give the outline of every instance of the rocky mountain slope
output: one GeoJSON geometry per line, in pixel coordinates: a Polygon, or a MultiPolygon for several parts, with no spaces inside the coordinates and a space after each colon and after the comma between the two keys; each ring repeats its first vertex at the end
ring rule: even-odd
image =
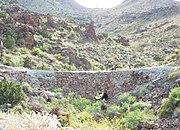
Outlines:
{"type": "Polygon", "coordinates": [[[17,0],[18,3],[25,8],[33,11],[36,12],[44,14],[49,14],[60,17],[62,20],[62,18],[75,19],[77,21],[81,21],[82,23],[89,22],[90,18],[88,15],[90,15],[91,10],[84,7],[80,5],[73,0],[37,0],[30,0],[32,1],[26,0],[17,0]],[[41,8],[42,7],[44,8],[41,8]]]}
{"type": "MultiPolygon", "coordinates": [[[[7,111],[11,105],[5,103],[5,96],[2,96],[7,89],[8,99],[19,97],[23,99],[20,105],[22,111],[26,113],[18,116],[13,113],[7,114],[0,112],[0,128],[11,129],[13,125],[27,130],[39,125],[48,129],[47,122],[48,120],[50,129],[57,129],[67,124],[63,122],[50,123],[49,119],[49,114],[39,116],[35,114],[27,115],[32,109],[36,112],[37,109],[49,111],[54,107],[59,107],[71,114],[72,127],[80,129],[95,129],[102,128],[106,130],[127,128],[148,130],[149,129],[170,129],[175,130],[179,129],[180,112],[179,108],[180,80],[180,73],[179,69],[180,63],[180,9],[178,3],[171,0],[127,0],[120,5],[112,9],[88,9],[79,5],[73,0],[14,0],[0,0],[0,65],[0,88],[0,99],[0,110],[7,111]],[[95,94],[106,89],[110,100],[107,102],[107,111],[102,110],[101,104],[106,106],[103,102],[94,102],[84,98],[79,97],[79,95],[92,99],[94,99],[95,94]],[[22,85],[22,91],[18,91],[16,95],[10,94],[9,87],[14,90],[14,83],[7,83],[11,81],[20,83],[15,88],[22,85]],[[17,121],[21,126],[11,123],[17,121]],[[4,76],[9,81],[3,80],[4,76]],[[24,98],[22,98],[23,93],[19,93],[24,91],[24,98]],[[69,93],[70,90],[76,94],[69,93]],[[177,66],[175,67],[165,67],[167,66],[177,66]],[[81,71],[91,71],[89,72],[79,72],[81,71]],[[30,119],[32,123],[27,123],[30,119]]],[[[14,108],[12,111],[18,112],[19,108],[14,108]]]]}
{"type": "Polygon", "coordinates": [[[124,18],[116,19],[108,24],[106,24],[106,28],[102,28],[107,33],[98,33],[98,30],[92,21],[86,24],[79,24],[73,20],[63,20],[53,16],[36,13],[20,8],[19,5],[13,3],[9,4],[5,3],[1,5],[1,10],[0,26],[1,30],[0,35],[5,46],[3,52],[3,56],[0,63],[13,66],[23,66],[36,69],[69,70],[110,70],[127,69],[147,66],[174,65],[179,65],[179,41],[180,31],[179,16],[175,7],[171,7],[156,9],[150,12],[141,13],[135,17],[133,16],[128,16],[124,18]],[[152,17],[157,17],[156,21],[148,19],[152,17]],[[7,45],[11,40],[13,46],[7,45]],[[108,29],[112,29],[113,33],[111,34],[108,29]],[[163,16],[165,18],[159,18],[163,16]]]}

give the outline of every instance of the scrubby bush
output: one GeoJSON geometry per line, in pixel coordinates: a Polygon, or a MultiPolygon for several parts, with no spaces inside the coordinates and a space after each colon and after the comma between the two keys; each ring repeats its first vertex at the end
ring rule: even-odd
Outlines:
{"type": "Polygon", "coordinates": [[[21,54],[28,54],[29,50],[26,48],[21,48],[20,50],[21,54]]]}
{"type": "Polygon", "coordinates": [[[8,14],[1,10],[0,11],[0,18],[5,18],[9,15],[8,14]]]}
{"type": "Polygon", "coordinates": [[[177,87],[171,90],[170,94],[169,95],[169,99],[172,104],[174,107],[178,107],[179,104],[180,106],[180,86],[177,87]]]}
{"type": "Polygon", "coordinates": [[[38,55],[39,57],[43,57],[44,55],[44,53],[39,49],[41,48],[34,48],[32,51],[34,55],[38,55]]]}
{"type": "Polygon", "coordinates": [[[159,110],[158,109],[158,114],[160,118],[166,118],[172,114],[173,112],[172,105],[169,99],[164,99],[162,102],[162,104],[159,110]]]}
{"type": "Polygon", "coordinates": [[[162,56],[155,56],[153,59],[156,61],[163,61],[164,60],[162,56]]]}
{"type": "Polygon", "coordinates": [[[136,63],[134,66],[134,68],[137,68],[145,66],[145,64],[141,62],[140,63],[136,63]]]}
{"type": "Polygon", "coordinates": [[[24,113],[21,115],[17,116],[17,114],[11,113],[1,113],[0,111],[0,120],[2,116],[2,119],[7,123],[0,124],[0,130],[3,126],[3,130],[59,130],[61,129],[61,125],[59,121],[54,117],[52,117],[50,118],[48,113],[41,114],[37,114],[33,112],[29,114],[24,113]]]}
{"type": "Polygon", "coordinates": [[[8,49],[13,50],[15,47],[15,41],[14,37],[10,36],[12,35],[7,35],[4,41],[4,46],[8,49]]]}
{"type": "Polygon", "coordinates": [[[22,89],[21,85],[15,83],[9,82],[5,79],[3,79],[0,83],[0,105],[7,104],[11,104],[13,106],[21,102],[23,98],[24,94],[23,90],[22,89]]]}
{"type": "Polygon", "coordinates": [[[158,111],[158,114],[160,118],[165,118],[169,116],[173,116],[171,115],[173,114],[175,109],[180,106],[180,87],[178,86],[173,89],[171,91],[167,99],[164,99],[160,108],[158,111]]]}
{"type": "Polygon", "coordinates": [[[132,96],[128,93],[124,93],[120,95],[117,97],[117,104],[121,106],[123,103],[133,104],[136,100],[136,97],[134,96],[132,96]]]}
{"type": "Polygon", "coordinates": [[[143,113],[140,111],[134,111],[127,113],[127,114],[124,119],[123,119],[125,123],[128,128],[133,129],[137,128],[137,126],[141,123],[143,123],[143,113]]]}
{"type": "Polygon", "coordinates": [[[35,48],[32,50],[34,55],[39,55],[41,52],[40,48],[35,48]]]}
{"type": "Polygon", "coordinates": [[[32,68],[33,64],[33,61],[32,63],[30,56],[29,58],[28,56],[24,58],[24,62],[23,67],[30,68],[32,68]]]}
{"type": "Polygon", "coordinates": [[[61,54],[55,54],[54,56],[57,60],[61,61],[59,60],[63,60],[61,59],[63,58],[61,54]]]}
{"type": "Polygon", "coordinates": [[[44,38],[46,38],[51,39],[52,37],[52,35],[48,32],[43,32],[42,34],[44,38]]]}
{"type": "Polygon", "coordinates": [[[180,77],[180,70],[177,70],[169,74],[168,79],[171,80],[178,79],[176,78],[180,77]]]}
{"type": "Polygon", "coordinates": [[[19,57],[13,57],[15,58],[11,58],[11,66],[15,67],[19,67],[22,66],[22,59],[19,57]]]}
{"type": "Polygon", "coordinates": [[[144,95],[149,92],[148,86],[144,85],[142,86],[137,86],[134,91],[134,95],[138,97],[140,97],[144,95]]]}

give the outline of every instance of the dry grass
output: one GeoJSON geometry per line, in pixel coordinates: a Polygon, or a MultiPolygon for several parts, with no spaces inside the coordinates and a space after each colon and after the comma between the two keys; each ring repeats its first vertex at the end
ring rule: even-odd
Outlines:
{"type": "Polygon", "coordinates": [[[48,113],[40,114],[35,114],[34,112],[29,114],[23,113],[22,115],[11,113],[4,113],[0,112],[0,128],[2,128],[4,130],[59,130],[61,129],[61,125],[58,120],[54,117],[53,116],[49,116],[48,113]]]}

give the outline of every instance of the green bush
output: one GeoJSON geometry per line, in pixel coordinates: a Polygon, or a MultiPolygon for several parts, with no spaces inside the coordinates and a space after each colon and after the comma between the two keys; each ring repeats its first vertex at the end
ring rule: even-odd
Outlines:
{"type": "Polygon", "coordinates": [[[172,89],[169,95],[169,99],[171,103],[172,103],[174,107],[178,107],[179,104],[180,106],[180,86],[177,86],[179,87],[174,87],[176,88],[172,89]]]}
{"type": "Polygon", "coordinates": [[[164,99],[162,102],[162,104],[159,110],[158,111],[159,118],[166,118],[172,114],[173,114],[172,104],[171,103],[169,99],[164,99]]]}
{"type": "Polygon", "coordinates": [[[145,66],[145,64],[141,62],[136,64],[135,63],[134,68],[137,68],[145,66]]]}
{"type": "Polygon", "coordinates": [[[121,106],[123,103],[133,104],[136,100],[136,97],[132,96],[128,93],[124,93],[120,95],[119,95],[117,99],[117,104],[121,106]]]}
{"type": "Polygon", "coordinates": [[[54,56],[57,60],[61,61],[59,60],[63,60],[61,59],[63,58],[61,54],[55,54],[54,56]]]}
{"type": "Polygon", "coordinates": [[[124,119],[124,121],[126,125],[124,125],[129,127],[127,128],[133,129],[137,128],[137,126],[141,123],[143,123],[143,113],[140,111],[134,111],[127,113],[127,114],[124,119]]]}
{"type": "Polygon", "coordinates": [[[140,97],[144,95],[149,92],[149,90],[147,86],[145,85],[141,86],[138,86],[135,88],[134,95],[140,97]]]}
{"type": "Polygon", "coordinates": [[[21,48],[20,50],[21,54],[28,54],[29,50],[26,48],[21,48]]]}
{"type": "Polygon", "coordinates": [[[11,59],[11,66],[15,67],[19,67],[22,66],[22,59],[19,57],[15,57],[11,59]]]}
{"type": "Polygon", "coordinates": [[[42,35],[45,39],[46,38],[51,39],[52,37],[52,35],[48,32],[43,32],[42,35]]]}
{"type": "Polygon", "coordinates": [[[43,57],[45,54],[39,49],[41,48],[35,48],[32,50],[34,55],[38,55],[39,57],[43,57]]]}
{"type": "Polygon", "coordinates": [[[33,62],[32,62],[30,57],[28,56],[24,58],[24,62],[23,67],[30,68],[32,68],[33,64],[33,62]]]}
{"type": "Polygon", "coordinates": [[[9,15],[8,14],[1,10],[0,11],[0,18],[5,18],[9,15]]]}
{"type": "Polygon", "coordinates": [[[156,61],[163,61],[165,59],[161,56],[155,56],[153,59],[156,61]]]}
{"type": "Polygon", "coordinates": [[[136,110],[144,110],[150,108],[151,108],[152,105],[150,103],[144,102],[135,102],[133,105],[132,103],[131,110],[135,111],[136,110]]]}
{"type": "Polygon", "coordinates": [[[22,101],[24,94],[23,90],[22,89],[21,85],[15,83],[9,82],[5,79],[3,79],[0,83],[0,105],[8,104],[12,104],[10,105],[14,106],[22,101]]]}
{"type": "Polygon", "coordinates": [[[12,35],[7,35],[4,41],[4,46],[8,49],[13,50],[15,47],[15,41],[14,37],[10,36],[12,35]]]}
{"type": "Polygon", "coordinates": [[[80,97],[78,98],[74,98],[73,104],[78,110],[83,111],[85,109],[86,109],[87,106],[91,105],[91,101],[90,100],[85,98],[80,97]]]}
{"type": "Polygon", "coordinates": [[[158,109],[158,114],[160,118],[165,118],[172,115],[175,109],[180,106],[180,87],[178,86],[173,89],[171,91],[168,98],[163,100],[162,104],[159,110],[158,109]]]}
{"type": "Polygon", "coordinates": [[[169,74],[168,79],[171,80],[178,79],[176,78],[180,77],[180,70],[177,70],[169,74]]]}

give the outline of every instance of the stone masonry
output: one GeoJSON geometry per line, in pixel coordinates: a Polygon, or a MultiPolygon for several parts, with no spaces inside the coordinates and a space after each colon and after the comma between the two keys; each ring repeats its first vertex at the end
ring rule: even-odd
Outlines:
{"type": "Polygon", "coordinates": [[[109,97],[111,98],[120,93],[129,91],[133,90],[137,86],[150,83],[158,79],[167,79],[168,75],[175,70],[180,68],[176,67],[166,67],[150,68],[146,68],[130,70],[113,71],[107,72],[64,72],[50,71],[36,70],[32,70],[21,68],[15,68],[4,66],[0,66],[0,78],[4,77],[9,80],[14,82],[18,82],[20,83],[25,82],[29,83],[32,87],[46,88],[51,87],[61,87],[64,91],[66,94],[71,91],[75,92],[75,94],[92,99],[94,98],[95,94],[101,91],[106,90],[107,90],[109,97]]]}

